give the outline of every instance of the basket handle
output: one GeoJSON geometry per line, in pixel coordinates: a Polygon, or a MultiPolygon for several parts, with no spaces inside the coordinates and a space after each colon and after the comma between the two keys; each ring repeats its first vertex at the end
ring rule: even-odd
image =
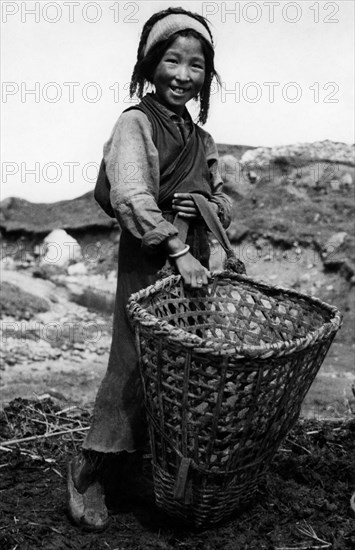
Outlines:
{"type": "MultiPolygon", "coordinates": [[[[215,211],[211,206],[208,200],[203,195],[196,193],[191,193],[191,197],[200,215],[203,219],[209,229],[222,247],[226,253],[226,259],[224,263],[224,270],[242,274],[246,273],[245,265],[241,260],[237,258],[229,240],[226,232],[215,211]]],[[[187,235],[189,227],[189,220],[178,215],[176,215],[173,223],[178,230],[179,239],[184,243],[186,242],[187,235]]],[[[165,277],[172,274],[176,274],[176,271],[167,259],[166,265],[159,271],[159,278],[165,277]]]]}

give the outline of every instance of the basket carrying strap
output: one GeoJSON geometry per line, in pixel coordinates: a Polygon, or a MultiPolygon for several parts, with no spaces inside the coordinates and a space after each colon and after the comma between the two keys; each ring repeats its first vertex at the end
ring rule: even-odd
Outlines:
{"type": "MultiPolygon", "coordinates": [[[[225,230],[220,221],[215,211],[211,206],[208,201],[203,195],[195,193],[191,193],[191,197],[193,200],[200,215],[209,229],[222,247],[225,250],[227,257],[225,264],[225,269],[240,273],[246,273],[244,263],[236,257],[225,230]]],[[[179,237],[181,241],[185,243],[187,236],[189,225],[189,219],[184,218],[177,215],[175,216],[174,223],[179,232],[179,237]]]]}
{"type": "MultiPolygon", "coordinates": [[[[191,193],[191,197],[200,215],[203,219],[209,230],[210,230],[227,253],[229,252],[234,253],[224,228],[219,219],[216,213],[209,204],[207,199],[202,195],[195,193],[191,193]]],[[[174,224],[179,232],[179,238],[182,242],[186,242],[187,233],[189,229],[189,219],[176,215],[174,220],[174,224]]]]}
{"type": "Polygon", "coordinates": [[[212,209],[207,199],[203,195],[195,193],[191,195],[200,214],[209,229],[224,249],[228,255],[235,255],[231,245],[225,230],[222,225],[214,209],[212,209]]]}
{"type": "MultiPolygon", "coordinates": [[[[208,228],[213,234],[223,248],[228,253],[234,253],[226,233],[218,217],[207,200],[203,195],[195,193],[191,193],[191,197],[201,217],[202,217],[208,228]]],[[[185,243],[187,236],[189,225],[189,219],[176,215],[174,220],[174,224],[177,228],[179,232],[179,239],[185,243]]]]}

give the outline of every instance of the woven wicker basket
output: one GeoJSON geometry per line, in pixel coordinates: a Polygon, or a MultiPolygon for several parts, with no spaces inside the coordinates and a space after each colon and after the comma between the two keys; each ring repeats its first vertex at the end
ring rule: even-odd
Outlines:
{"type": "Polygon", "coordinates": [[[183,285],[180,276],[172,275],[133,295],[127,308],[136,330],[136,339],[142,377],[151,443],[156,503],[170,515],[184,519],[198,526],[223,520],[252,497],[261,478],[280,444],[297,419],[301,404],[324,359],[332,341],[341,324],[341,315],[336,308],[300,293],[255,282],[247,276],[225,272],[214,277],[210,285],[202,290],[187,290],[183,285]]]}

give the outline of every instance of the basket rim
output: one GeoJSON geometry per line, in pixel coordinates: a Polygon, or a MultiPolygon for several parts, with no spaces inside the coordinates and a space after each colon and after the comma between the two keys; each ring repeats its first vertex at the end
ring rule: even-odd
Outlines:
{"type": "Polygon", "coordinates": [[[265,291],[270,294],[282,293],[295,298],[300,298],[321,308],[332,314],[332,318],[317,329],[308,333],[306,336],[278,342],[256,345],[244,344],[240,345],[207,340],[187,331],[182,328],[174,326],[168,322],[148,312],[140,303],[144,299],[151,297],[163,290],[168,290],[183,281],[181,275],[171,275],[158,280],[153,284],[131,295],[128,301],[126,308],[133,325],[139,325],[150,328],[157,335],[164,335],[170,343],[178,343],[187,348],[193,348],[194,352],[204,354],[209,353],[222,356],[235,356],[255,358],[276,357],[301,350],[335,334],[342,324],[343,315],[337,308],[317,298],[295,290],[276,285],[271,285],[257,281],[248,276],[228,271],[212,272],[210,286],[216,278],[248,283],[260,290],[265,291]]]}

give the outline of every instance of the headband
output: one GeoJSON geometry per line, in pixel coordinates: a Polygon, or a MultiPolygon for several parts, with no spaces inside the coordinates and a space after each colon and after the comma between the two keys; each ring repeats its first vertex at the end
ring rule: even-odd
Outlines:
{"type": "Polygon", "coordinates": [[[170,14],[155,23],[152,28],[148,36],[144,50],[144,55],[146,55],[151,48],[158,42],[168,39],[173,34],[179,31],[189,29],[193,29],[201,35],[212,45],[213,45],[211,37],[208,31],[204,25],[194,18],[185,14],[170,14]]]}

